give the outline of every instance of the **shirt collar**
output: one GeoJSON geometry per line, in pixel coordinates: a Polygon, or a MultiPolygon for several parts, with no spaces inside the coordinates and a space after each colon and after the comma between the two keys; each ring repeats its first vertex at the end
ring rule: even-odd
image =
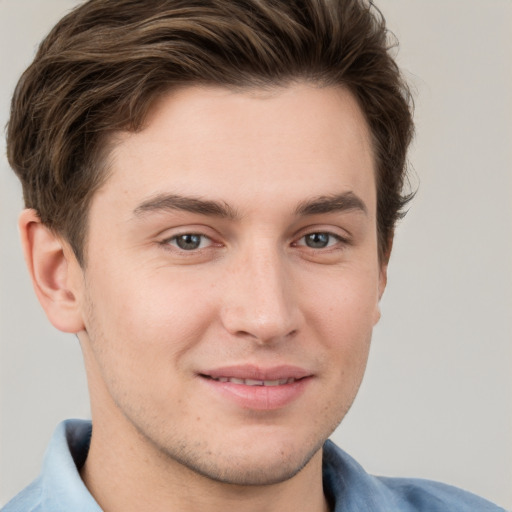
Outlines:
{"type": "Polygon", "coordinates": [[[82,420],[66,420],[57,427],[46,452],[40,477],[42,494],[41,499],[44,510],[72,510],[76,512],[101,512],[101,509],[87,489],[80,476],[79,471],[87,457],[92,429],[91,422],[82,420]]]}
{"type": "Polygon", "coordinates": [[[402,510],[399,506],[396,495],[389,490],[379,479],[370,475],[351,457],[329,440],[324,444],[323,453],[323,476],[324,492],[334,512],[380,512],[392,510],[397,511],[402,510]]]}
{"type": "MultiPolygon", "coordinates": [[[[41,491],[40,500],[48,510],[72,510],[76,512],[101,512],[101,509],[90,493],[80,477],[79,471],[85,462],[89,448],[92,430],[91,422],[83,420],[67,420],[58,425],[47,449],[38,483],[41,491]]],[[[386,488],[381,485],[378,480],[368,475],[360,465],[332,442],[328,441],[324,444],[323,459],[323,477],[324,491],[334,512],[359,512],[363,510],[370,512],[377,512],[388,509],[382,507],[384,503],[389,503],[390,496],[386,488]]]]}

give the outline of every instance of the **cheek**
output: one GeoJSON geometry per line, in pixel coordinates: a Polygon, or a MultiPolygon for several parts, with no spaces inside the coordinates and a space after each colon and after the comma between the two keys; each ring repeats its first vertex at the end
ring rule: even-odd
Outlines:
{"type": "Polygon", "coordinates": [[[329,339],[340,337],[355,341],[359,338],[358,333],[362,336],[371,331],[375,323],[379,310],[379,301],[378,280],[376,272],[362,270],[358,272],[343,272],[338,275],[329,276],[321,281],[317,281],[316,292],[311,295],[311,310],[317,319],[317,324],[323,327],[328,335],[329,339]]]}
{"type": "MultiPolygon", "coordinates": [[[[86,325],[90,341],[99,358],[106,359],[121,371],[123,367],[135,378],[159,373],[159,368],[169,368],[178,364],[181,356],[199,342],[202,334],[214,320],[214,303],[208,293],[198,291],[195,284],[170,273],[162,272],[154,273],[134,272],[125,275],[118,270],[109,272],[104,268],[90,277],[90,282],[95,284],[87,290],[86,325]]],[[[103,361],[102,365],[107,366],[107,361],[103,361]]]]}
{"type": "Polygon", "coordinates": [[[354,397],[364,373],[369,352],[372,333],[378,311],[378,286],[370,271],[366,276],[353,274],[353,279],[346,278],[332,279],[329,286],[323,286],[323,292],[315,294],[311,316],[308,320],[307,324],[316,331],[315,336],[324,347],[329,355],[328,364],[332,371],[331,376],[337,383],[338,393],[341,388],[348,398],[354,397]]]}

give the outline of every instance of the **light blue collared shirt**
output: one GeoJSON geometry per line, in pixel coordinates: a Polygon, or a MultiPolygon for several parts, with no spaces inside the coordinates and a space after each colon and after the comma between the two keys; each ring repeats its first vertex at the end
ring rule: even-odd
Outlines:
{"type": "MultiPolygon", "coordinates": [[[[377,477],[369,476],[358,463],[331,442],[327,441],[324,447],[323,464],[324,491],[334,512],[506,512],[502,509],[481,498],[462,490],[446,485],[426,480],[377,477]]],[[[85,461],[88,452],[92,428],[91,423],[83,420],[67,420],[58,426],[51,440],[45,456],[41,473],[38,478],[5,506],[0,512],[101,512],[101,509],[80,478],[79,469],[85,461]]]]}

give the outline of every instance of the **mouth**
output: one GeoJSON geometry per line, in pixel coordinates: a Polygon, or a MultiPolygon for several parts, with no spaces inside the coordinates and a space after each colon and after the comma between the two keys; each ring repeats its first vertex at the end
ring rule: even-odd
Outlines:
{"type": "Polygon", "coordinates": [[[209,375],[200,374],[201,377],[213,380],[218,382],[225,383],[232,383],[240,385],[253,386],[264,386],[269,387],[280,386],[296,382],[302,379],[298,379],[291,377],[278,379],[268,380],[251,379],[247,378],[225,377],[213,377],[209,375]]]}
{"type": "Polygon", "coordinates": [[[269,368],[265,368],[249,365],[241,365],[214,369],[202,372],[198,375],[216,399],[230,403],[243,409],[260,410],[272,410],[281,409],[292,404],[309,388],[314,376],[311,372],[299,367],[287,365],[269,368]]]}
{"type": "Polygon", "coordinates": [[[266,386],[270,387],[291,384],[304,378],[313,376],[311,372],[303,368],[292,365],[282,365],[270,367],[262,367],[250,364],[228,366],[202,371],[199,375],[204,378],[223,383],[231,383],[250,386],[266,386]]]}

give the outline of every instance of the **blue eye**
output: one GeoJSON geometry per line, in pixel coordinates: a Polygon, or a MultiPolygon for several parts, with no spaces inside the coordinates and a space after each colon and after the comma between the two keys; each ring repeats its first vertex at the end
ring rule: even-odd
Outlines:
{"type": "Polygon", "coordinates": [[[210,242],[209,238],[204,235],[189,233],[178,235],[169,239],[168,243],[177,247],[182,250],[187,251],[191,251],[203,248],[210,242]]]}
{"type": "Polygon", "coordinates": [[[310,248],[317,249],[322,249],[333,245],[339,242],[340,238],[330,233],[322,232],[315,233],[311,233],[304,236],[301,240],[304,243],[299,243],[299,245],[305,245],[310,248]]]}

